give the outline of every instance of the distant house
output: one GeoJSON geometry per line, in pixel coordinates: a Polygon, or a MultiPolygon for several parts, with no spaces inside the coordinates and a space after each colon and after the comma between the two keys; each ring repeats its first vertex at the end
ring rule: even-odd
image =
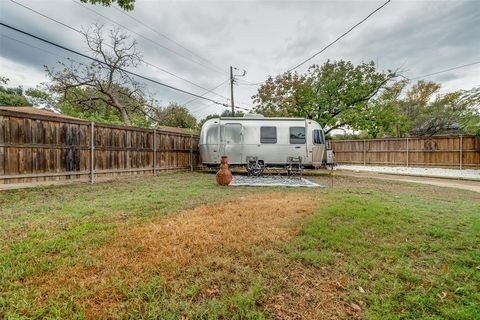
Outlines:
{"type": "MultiPolygon", "coordinates": [[[[458,123],[455,123],[449,126],[450,127],[445,128],[435,135],[456,135],[465,134],[464,130],[461,127],[458,123]]],[[[476,127],[477,127],[478,130],[480,130],[480,123],[478,123],[476,127]]]]}

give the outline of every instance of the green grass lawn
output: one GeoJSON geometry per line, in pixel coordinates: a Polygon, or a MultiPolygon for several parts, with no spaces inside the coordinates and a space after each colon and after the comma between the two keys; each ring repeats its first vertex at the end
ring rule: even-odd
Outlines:
{"type": "Polygon", "coordinates": [[[289,246],[290,254],[305,263],[317,266],[330,265],[344,273],[345,289],[349,292],[348,301],[366,306],[365,319],[417,319],[421,318],[436,319],[474,319],[480,317],[480,201],[478,196],[454,190],[439,193],[437,188],[426,188],[421,192],[401,192],[397,194],[388,192],[347,189],[332,198],[329,205],[320,210],[305,222],[302,232],[289,246]]]}
{"type": "MultiPolygon", "coordinates": [[[[128,282],[128,274],[118,273],[112,280],[98,279],[98,285],[116,294],[108,308],[108,316],[113,318],[216,319],[251,319],[274,318],[278,315],[272,299],[287,292],[295,292],[300,285],[286,276],[293,265],[304,269],[304,278],[325,275],[325,289],[332,281],[337,284],[333,297],[344,311],[330,317],[335,319],[340,314],[373,319],[475,319],[480,313],[480,194],[460,190],[384,181],[338,177],[334,188],[318,189],[301,189],[306,197],[312,197],[316,203],[317,209],[301,221],[287,227],[298,231],[290,241],[265,243],[235,253],[225,252],[209,253],[203,264],[176,270],[173,279],[164,278],[159,268],[146,270],[137,282],[128,282]],[[359,306],[362,310],[355,313],[351,304],[359,306]]],[[[73,278],[69,283],[57,283],[52,293],[36,282],[77,267],[94,268],[101,264],[94,252],[114,240],[128,226],[146,224],[170,217],[182,210],[212,203],[221,206],[221,199],[232,201],[260,192],[299,192],[295,189],[217,187],[213,175],[196,173],[177,173],[91,185],[84,184],[6,191],[0,191],[0,318],[17,319],[55,318],[93,318],[85,301],[95,303],[97,297],[83,284],[73,278]]]]}

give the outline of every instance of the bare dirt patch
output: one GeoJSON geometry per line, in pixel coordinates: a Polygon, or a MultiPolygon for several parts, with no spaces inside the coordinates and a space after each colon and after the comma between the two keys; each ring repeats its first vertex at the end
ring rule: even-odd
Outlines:
{"type": "MultiPolygon", "coordinates": [[[[118,235],[114,240],[90,253],[95,262],[91,265],[78,265],[66,267],[51,273],[47,273],[35,279],[34,284],[42,287],[46,297],[54,295],[59,288],[83,292],[79,297],[79,302],[85,310],[87,318],[108,318],[112,314],[107,310],[117,309],[121,299],[115,282],[121,280],[123,287],[133,287],[153,273],[168,281],[179,283],[189,282],[184,269],[211,266],[213,262],[222,261],[218,265],[225,274],[224,279],[236,279],[232,275],[245,266],[269,274],[269,281],[284,283],[281,294],[263,299],[266,309],[278,318],[287,319],[305,319],[320,315],[325,318],[335,318],[345,315],[337,290],[332,286],[333,280],[317,269],[304,267],[293,262],[273,261],[271,265],[255,260],[254,248],[281,246],[298,233],[298,223],[302,217],[312,213],[317,204],[308,193],[279,192],[245,197],[187,210],[174,215],[141,225],[123,225],[118,235]]],[[[207,295],[213,289],[206,289],[207,295]]],[[[203,277],[200,273],[195,277],[203,277]]]]}

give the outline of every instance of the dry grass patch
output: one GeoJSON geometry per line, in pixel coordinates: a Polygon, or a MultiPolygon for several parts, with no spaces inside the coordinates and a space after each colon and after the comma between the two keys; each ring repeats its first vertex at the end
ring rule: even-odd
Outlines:
{"type": "Polygon", "coordinates": [[[331,268],[321,268],[309,266],[301,263],[291,263],[282,271],[282,276],[283,284],[281,290],[267,298],[266,304],[274,319],[290,320],[294,319],[298,320],[309,319],[356,319],[361,318],[361,314],[353,310],[345,304],[346,291],[338,285],[338,279],[342,276],[338,274],[331,268]]]}
{"type": "Polygon", "coordinates": [[[165,267],[162,274],[167,277],[174,277],[177,269],[197,265],[210,255],[221,255],[225,253],[242,255],[250,251],[253,246],[291,238],[295,234],[295,230],[291,228],[292,222],[314,211],[315,203],[310,198],[299,194],[279,193],[261,195],[199,207],[182,212],[174,216],[128,229],[121,233],[115,241],[101,248],[98,252],[103,262],[101,268],[103,273],[111,272],[117,269],[128,270],[137,277],[141,276],[144,271],[154,267],[165,267]]]}
{"type": "MultiPolygon", "coordinates": [[[[144,224],[133,226],[124,226],[114,240],[90,253],[92,257],[92,265],[74,266],[63,268],[53,274],[47,273],[35,279],[35,284],[44,287],[46,299],[60,288],[83,293],[78,300],[89,318],[107,318],[109,310],[118,309],[121,299],[116,281],[121,281],[123,287],[134,287],[153,273],[168,282],[181,283],[189,283],[182,277],[192,277],[184,270],[215,265],[228,275],[221,275],[225,279],[231,279],[240,268],[265,269],[269,272],[274,269],[272,277],[297,278],[306,270],[292,269],[282,265],[270,266],[260,261],[252,261],[255,247],[281,245],[293,237],[298,231],[296,227],[301,218],[313,212],[316,206],[315,200],[306,193],[280,192],[244,197],[211,205],[202,206],[144,224]]],[[[298,288],[289,293],[289,300],[285,307],[298,309],[299,305],[313,307],[308,303],[303,303],[304,297],[302,291],[307,292],[313,290],[309,284],[300,283],[298,288]]],[[[265,303],[272,312],[285,315],[284,307],[277,307],[284,304],[277,301],[266,299],[265,303]]],[[[214,286],[199,293],[208,296],[216,295],[218,287],[214,286]]],[[[316,296],[311,298],[318,304],[323,303],[316,296]]],[[[329,286],[330,281],[324,281],[324,285],[329,286]]],[[[203,276],[197,272],[196,276],[203,276]]]]}

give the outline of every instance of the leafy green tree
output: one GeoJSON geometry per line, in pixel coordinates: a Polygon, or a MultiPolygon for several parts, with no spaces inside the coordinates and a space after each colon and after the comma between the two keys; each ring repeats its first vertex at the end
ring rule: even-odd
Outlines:
{"type": "Polygon", "coordinates": [[[9,83],[9,79],[5,77],[0,76],[0,106],[30,106],[30,103],[24,95],[23,88],[19,86],[15,88],[5,86],[9,83]]]}
{"type": "Polygon", "coordinates": [[[463,122],[464,129],[465,133],[480,136],[480,86],[477,86],[469,90],[464,91],[460,99],[460,102],[466,104],[470,108],[472,115],[471,117],[467,117],[463,122]]]}
{"type": "Polygon", "coordinates": [[[337,134],[328,138],[326,134],[326,140],[350,140],[367,139],[374,138],[366,131],[359,131],[361,132],[353,133],[349,133],[337,134]]]}
{"type": "Polygon", "coordinates": [[[155,124],[162,126],[179,127],[179,128],[196,129],[197,127],[197,121],[195,117],[191,115],[189,111],[185,106],[174,103],[170,103],[170,105],[165,108],[159,108],[151,110],[153,119],[155,124]]]}
{"type": "Polygon", "coordinates": [[[53,110],[60,111],[58,107],[58,100],[47,91],[42,89],[38,85],[37,88],[30,88],[25,91],[25,94],[30,103],[35,106],[39,106],[48,109],[53,110]]]}
{"type": "Polygon", "coordinates": [[[370,137],[395,136],[399,137],[410,136],[427,136],[448,133],[452,130],[475,134],[479,120],[475,90],[464,92],[459,91],[443,94],[439,93],[441,87],[439,83],[420,81],[407,89],[408,81],[403,80],[393,84],[381,92],[378,96],[371,100],[364,112],[365,116],[364,120],[357,126],[366,131],[370,137]]]}
{"type": "Polygon", "coordinates": [[[130,11],[134,9],[134,6],[135,0],[82,0],[80,1],[84,3],[99,4],[105,6],[109,6],[114,3],[116,2],[120,8],[124,9],[126,11],[130,11]]]}
{"type": "Polygon", "coordinates": [[[366,132],[370,138],[380,138],[386,136],[403,136],[408,130],[407,119],[400,111],[400,105],[402,104],[401,95],[408,83],[405,79],[392,84],[386,88],[370,101],[364,111],[364,117],[359,122],[358,127],[366,132]]]}
{"type": "Polygon", "coordinates": [[[198,127],[201,128],[206,121],[211,119],[218,118],[221,116],[217,114],[210,114],[212,115],[207,115],[205,118],[201,119],[198,123],[198,127]]]}
{"type": "Polygon", "coordinates": [[[468,133],[473,123],[478,120],[478,112],[469,100],[462,99],[462,91],[457,91],[444,94],[439,93],[441,85],[433,82],[419,81],[407,91],[405,97],[399,104],[399,112],[406,120],[406,127],[410,136],[429,136],[446,132],[450,129],[456,127],[468,133]]]}
{"type": "Polygon", "coordinates": [[[234,115],[233,116],[231,110],[227,109],[223,111],[220,116],[223,117],[233,117],[231,116],[238,117],[242,117],[246,114],[244,112],[240,111],[235,111],[234,115]]]}
{"type": "Polygon", "coordinates": [[[480,109],[480,86],[476,86],[469,90],[464,91],[462,94],[461,100],[462,100],[466,103],[477,109],[480,109]]]}
{"type": "MultiPolygon", "coordinates": [[[[125,124],[140,127],[149,127],[153,123],[141,101],[138,101],[138,108],[130,110],[128,113],[128,123],[126,123],[119,112],[104,101],[102,100],[95,100],[89,101],[90,97],[94,96],[96,93],[93,88],[78,88],[74,90],[71,90],[67,96],[63,97],[58,105],[58,110],[64,114],[92,121],[99,122],[117,124],[125,124]],[[78,101],[82,101],[82,103],[77,103],[78,101]]],[[[124,103],[120,96],[119,102],[124,103]]]]}
{"type": "Polygon", "coordinates": [[[301,74],[289,72],[267,80],[259,89],[257,94],[253,96],[256,105],[255,111],[266,116],[288,116],[307,117],[320,123],[327,133],[336,128],[347,126],[355,130],[363,128],[367,115],[366,111],[369,102],[397,76],[392,71],[382,72],[377,71],[373,62],[365,63],[355,66],[351,62],[341,60],[332,62],[328,61],[321,66],[317,65],[311,66],[305,74],[301,74]]]}
{"type": "MultiPolygon", "coordinates": [[[[231,111],[227,109],[220,114],[215,114],[207,115],[206,117],[199,121],[198,126],[200,129],[203,125],[207,120],[222,117],[231,117],[232,115],[231,111]]],[[[240,111],[236,111],[234,116],[237,117],[242,117],[246,114],[245,113],[240,111]]]]}

